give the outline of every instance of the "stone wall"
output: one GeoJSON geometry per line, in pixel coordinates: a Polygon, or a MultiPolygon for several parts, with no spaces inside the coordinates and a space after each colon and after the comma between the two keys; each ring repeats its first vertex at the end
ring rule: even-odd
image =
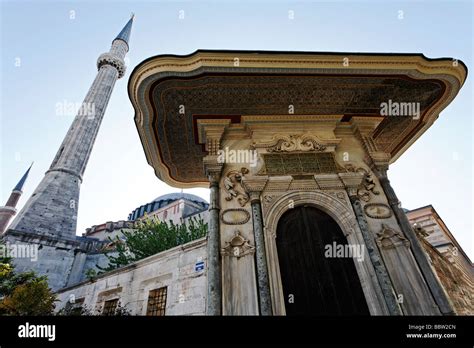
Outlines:
{"type": "Polygon", "coordinates": [[[465,277],[463,270],[461,270],[459,266],[451,262],[442,254],[428,242],[423,238],[419,238],[422,245],[427,253],[440,281],[448,295],[449,299],[457,315],[474,315],[474,293],[473,280],[465,277]]]}
{"type": "Polygon", "coordinates": [[[33,247],[37,250],[37,254],[35,258],[15,257],[13,261],[14,263],[16,272],[23,272],[34,271],[39,275],[44,275],[48,277],[48,283],[52,290],[57,290],[67,285],[71,272],[81,272],[77,264],[84,258],[86,254],[99,248],[102,244],[100,241],[89,238],[78,237],[77,239],[73,240],[48,236],[31,232],[9,230],[4,236],[5,242],[18,245],[24,245],[29,247],[33,247]]]}
{"type": "Polygon", "coordinates": [[[174,248],[149,257],[119,269],[100,275],[93,279],[62,289],[57,293],[59,301],[57,305],[57,310],[63,308],[70,299],[74,297],[77,302],[83,301],[84,305],[98,314],[102,309],[106,300],[119,299],[121,305],[130,311],[130,315],[146,315],[149,291],[167,286],[166,315],[200,315],[205,314],[206,296],[206,238],[200,239],[174,248]],[[196,269],[196,263],[204,261],[204,269],[196,269]]]}

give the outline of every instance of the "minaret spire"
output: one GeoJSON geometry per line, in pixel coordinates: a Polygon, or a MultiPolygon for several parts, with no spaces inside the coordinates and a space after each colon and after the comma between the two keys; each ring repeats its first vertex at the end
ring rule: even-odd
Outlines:
{"type": "Polygon", "coordinates": [[[117,36],[114,40],[120,40],[124,41],[127,45],[128,48],[128,45],[131,33],[133,22],[135,16],[132,12],[130,19],[129,20],[117,36]]]}
{"type": "Polygon", "coordinates": [[[33,164],[32,163],[15,187],[11,193],[9,198],[4,206],[0,207],[0,236],[5,232],[7,226],[11,219],[16,213],[16,206],[23,192],[23,187],[27,179],[29,173],[33,164]]]}
{"type": "Polygon", "coordinates": [[[72,123],[57,153],[43,179],[18,215],[11,224],[7,236],[10,230],[16,234],[26,232],[68,239],[75,239],[80,187],[87,164],[115,83],[120,78],[124,76],[125,68],[124,58],[129,49],[129,41],[133,20],[133,16],[113,41],[109,51],[99,56],[97,62],[98,72],[88,92],[78,113],[72,123]]]}
{"type": "Polygon", "coordinates": [[[32,162],[30,166],[24,174],[20,180],[17,184],[14,189],[14,191],[18,191],[22,192],[23,190],[24,183],[25,183],[30,171],[32,167],[34,162],[32,162]]]}

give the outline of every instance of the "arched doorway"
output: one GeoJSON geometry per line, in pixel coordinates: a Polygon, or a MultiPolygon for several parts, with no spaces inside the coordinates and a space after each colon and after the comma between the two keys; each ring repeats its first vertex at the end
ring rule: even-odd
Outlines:
{"type": "Polygon", "coordinates": [[[314,207],[305,205],[296,207],[285,212],[278,222],[276,240],[281,278],[287,315],[300,315],[304,314],[323,315],[369,315],[369,311],[352,257],[339,257],[331,258],[325,257],[325,245],[347,245],[347,241],[340,227],[328,214],[314,207]]]}

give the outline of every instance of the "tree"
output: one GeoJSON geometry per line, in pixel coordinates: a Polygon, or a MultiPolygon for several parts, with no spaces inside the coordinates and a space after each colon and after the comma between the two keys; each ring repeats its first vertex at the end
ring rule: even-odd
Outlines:
{"type": "Polygon", "coordinates": [[[16,273],[13,266],[12,258],[8,256],[7,248],[1,239],[0,241],[0,270],[0,315],[51,315],[54,310],[56,298],[49,287],[45,276],[39,277],[33,272],[16,273]]]}
{"type": "Polygon", "coordinates": [[[155,218],[145,220],[139,223],[136,230],[130,231],[123,231],[123,240],[118,237],[109,240],[115,244],[115,250],[106,254],[109,260],[109,265],[105,268],[98,268],[104,271],[109,271],[126,265],[155,254],[203,237],[207,234],[208,226],[201,218],[197,219],[192,216],[187,223],[175,224],[171,221],[168,223],[162,222],[155,218]]]}
{"type": "Polygon", "coordinates": [[[20,285],[16,286],[11,294],[2,299],[0,303],[0,311],[8,315],[20,316],[29,315],[50,315],[54,312],[56,298],[49,288],[45,277],[36,277],[30,281],[20,285]]]}

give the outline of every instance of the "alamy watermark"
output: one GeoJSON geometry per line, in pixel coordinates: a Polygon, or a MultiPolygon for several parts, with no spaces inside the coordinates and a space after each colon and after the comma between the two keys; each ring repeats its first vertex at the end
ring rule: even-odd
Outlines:
{"type": "Polygon", "coordinates": [[[96,117],[96,112],[95,103],[85,103],[87,102],[77,103],[71,102],[64,100],[55,104],[55,114],[59,116],[75,116],[75,115],[88,117],[88,119],[92,119],[96,117]]]}
{"type": "Polygon", "coordinates": [[[228,163],[237,164],[235,163],[244,164],[249,164],[250,167],[256,167],[257,165],[258,155],[256,150],[235,150],[225,147],[225,150],[218,150],[217,155],[218,155],[217,160],[218,163],[228,163]]]}
{"type": "Polygon", "coordinates": [[[420,102],[396,102],[389,99],[388,102],[382,102],[380,105],[380,116],[409,116],[416,120],[420,118],[420,102]]]}
{"type": "Polygon", "coordinates": [[[40,245],[35,244],[15,243],[11,243],[7,242],[3,245],[0,245],[0,258],[11,258],[15,259],[22,258],[30,259],[30,261],[35,262],[38,260],[38,246],[40,245]]]}
{"type": "Polygon", "coordinates": [[[358,244],[337,244],[335,241],[331,244],[325,244],[325,251],[324,256],[327,258],[352,258],[357,259],[358,262],[363,262],[365,253],[364,245],[358,244]]]}

